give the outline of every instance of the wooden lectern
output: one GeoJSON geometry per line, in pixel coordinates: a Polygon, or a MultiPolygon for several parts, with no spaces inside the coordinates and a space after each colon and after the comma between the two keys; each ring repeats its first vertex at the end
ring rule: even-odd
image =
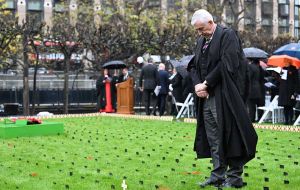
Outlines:
{"type": "Polygon", "coordinates": [[[118,83],[117,88],[117,113],[122,114],[134,114],[133,105],[134,107],[134,98],[133,94],[134,90],[133,91],[134,81],[132,77],[129,78],[129,79],[121,83],[118,83]]]}

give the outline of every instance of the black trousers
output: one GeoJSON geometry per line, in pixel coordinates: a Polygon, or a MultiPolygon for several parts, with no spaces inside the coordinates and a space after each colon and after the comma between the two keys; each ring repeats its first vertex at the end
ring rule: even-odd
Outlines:
{"type": "Polygon", "coordinates": [[[157,106],[159,110],[159,114],[160,116],[164,115],[166,102],[166,98],[167,94],[159,94],[157,97],[157,101],[155,106],[154,107],[153,113],[154,112],[155,114],[156,110],[156,108],[157,106]]]}
{"type": "Polygon", "coordinates": [[[290,125],[293,124],[293,117],[294,115],[293,106],[284,106],[284,110],[285,122],[286,125],[290,125]]]}
{"type": "Polygon", "coordinates": [[[228,165],[226,159],[220,152],[219,147],[220,142],[219,135],[219,130],[217,120],[217,113],[216,108],[215,97],[214,96],[210,96],[209,98],[204,101],[204,108],[203,112],[204,118],[205,130],[207,135],[208,141],[210,148],[213,165],[213,170],[211,171],[211,175],[210,177],[212,181],[216,181],[220,182],[225,180],[231,184],[240,186],[243,185],[243,181],[241,176],[243,172],[243,167],[239,167],[228,165]]]}
{"type": "Polygon", "coordinates": [[[144,99],[145,105],[144,103],[145,107],[146,115],[150,115],[151,112],[150,107],[151,102],[151,98],[155,98],[154,91],[154,89],[144,89],[143,92],[144,99]]]}

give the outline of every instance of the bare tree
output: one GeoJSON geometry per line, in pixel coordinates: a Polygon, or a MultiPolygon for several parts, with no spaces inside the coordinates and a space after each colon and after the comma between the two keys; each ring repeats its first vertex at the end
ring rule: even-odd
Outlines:
{"type": "Polygon", "coordinates": [[[57,48],[57,51],[62,53],[64,56],[63,66],[64,70],[64,79],[63,106],[63,113],[67,114],[68,112],[69,100],[69,72],[71,63],[71,56],[79,50],[80,43],[77,31],[75,26],[72,25],[69,21],[68,16],[63,14],[55,18],[55,21],[53,27],[50,32],[50,33],[47,34],[47,38],[53,42],[51,43],[55,43],[55,48],[57,48]]]}

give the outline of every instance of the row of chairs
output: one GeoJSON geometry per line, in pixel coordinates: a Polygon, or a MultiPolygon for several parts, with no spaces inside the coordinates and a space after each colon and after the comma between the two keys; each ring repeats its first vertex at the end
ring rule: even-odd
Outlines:
{"type": "MultiPolygon", "coordinates": [[[[271,120],[273,124],[280,122],[283,122],[284,118],[283,117],[283,108],[282,106],[278,106],[278,100],[279,96],[277,94],[270,103],[266,104],[266,106],[259,107],[257,108],[264,111],[264,112],[258,123],[260,124],[268,120],[271,120]]],[[[192,93],[189,93],[187,97],[183,103],[181,102],[177,102],[174,96],[172,96],[172,100],[175,105],[178,115],[177,113],[176,119],[178,119],[185,116],[190,117],[194,117],[194,98],[192,93]]],[[[295,126],[300,124],[300,114],[293,125],[295,126]]],[[[294,109],[295,110],[300,111],[300,110],[294,109]]]]}
{"type": "MultiPolygon", "coordinates": [[[[283,122],[284,118],[282,117],[284,116],[283,111],[284,108],[282,106],[278,106],[278,100],[279,96],[277,94],[273,99],[268,105],[260,107],[257,108],[264,111],[264,112],[258,123],[260,124],[267,120],[271,118],[273,124],[280,122],[283,122]]],[[[295,126],[300,124],[300,114],[296,119],[296,120],[293,125],[295,126]]],[[[300,111],[300,110],[294,108],[295,111],[300,111]]]]}

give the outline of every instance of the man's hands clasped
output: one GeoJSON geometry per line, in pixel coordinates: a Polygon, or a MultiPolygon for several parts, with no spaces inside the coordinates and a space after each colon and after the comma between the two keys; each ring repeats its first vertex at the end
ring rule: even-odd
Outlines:
{"type": "Polygon", "coordinates": [[[196,93],[198,97],[203,98],[207,98],[209,95],[207,91],[207,84],[206,86],[207,82],[205,81],[202,83],[198,83],[200,84],[195,85],[195,93],[196,93]]]}

